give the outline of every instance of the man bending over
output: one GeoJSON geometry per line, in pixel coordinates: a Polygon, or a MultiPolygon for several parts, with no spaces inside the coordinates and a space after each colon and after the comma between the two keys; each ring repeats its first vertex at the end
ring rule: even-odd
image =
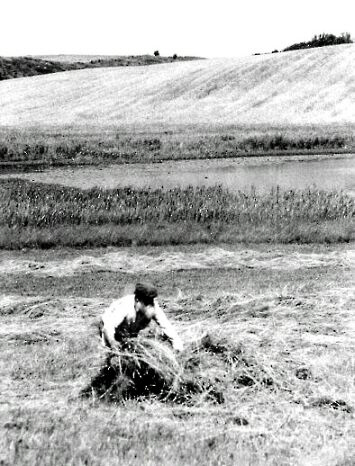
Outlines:
{"type": "Polygon", "coordinates": [[[164,334],[169,340],[175,350],[182,351],[183,347],[183,343],[156,300],[157,294],[156,288],[150,285],[138,283],[135,288],[134,294],[125,296],[113,302],[101,317],[101,321],[99,326],[101,339],[104,345],[110,348],[114,348],[118,343],[122,343],[126,338],[136,337],[140,331],[147,327],[150,323],[152,319],[160,326],[164,334]]]}

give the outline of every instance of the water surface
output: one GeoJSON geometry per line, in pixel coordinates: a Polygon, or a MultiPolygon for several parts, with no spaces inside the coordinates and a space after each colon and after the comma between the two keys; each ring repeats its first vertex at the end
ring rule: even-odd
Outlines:
{"type": "Polygon", "coordinates": [[[25,173],[0,176],[8,178],[14,176],[36,181],[50,183],[56,183],[74,187],[89,188],[96,186],[110,188],[127,186],[159,188],[169,189],[177,186],[184,187],[189,185],[198,186],[210,186],[219,184],[232,191],[248,191],[253,185],[258,192],[268,192],[272,187],[279,186],[284,189],[301,189],[309,187],[315,187],[327,190],[341,190],[355,197],[355,155],[343,155],[334,157],[305,158],[295,157],[255,157],[232,159],[193,160],[185,161],[165,162],[153,164],[142,164],[110,165],[102,167],[93,167],[55,168],[25,173]]]}

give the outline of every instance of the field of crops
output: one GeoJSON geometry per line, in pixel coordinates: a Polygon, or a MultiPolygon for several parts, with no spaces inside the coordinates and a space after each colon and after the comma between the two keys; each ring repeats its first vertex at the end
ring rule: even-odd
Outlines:
{"type": "Polygon", "coordinates": [[[54,238],[61,244],[73,245],[73,234],[68,237],[58,238],[59,226],[76,232],[76,245],[85,245],[88,237],[83,238],[78,232],[91,234],[90,245],[117,244],[133,243],[149,244],[150,226],[155,230],[155,235],[150,237],[151,244],[159,244],[159,233],[162,244],[192,242],[199,240],[203,242],[216,241],[220,235],[228,231],[231,242],[240,240],[242,236],[247,241],[303,241],[314,242],[351,240],[355,215],[355,200],[341,193],[317,190],[285,191],[274,189],[267,195],[260,195],[256,191],[231,193],[221,187],[160,190],[122,188],[107,190],[96,188],[88,190],[35,183],[15,179],[2,181],[0,185],[0,224],[2,228],[2,247],[16,247],[16,236],[21,246],[37,245],[33,235],[37,233],[39,239],[44,231],[47,236],[48,245],[55,245],[54,238]],[[319,235],[319,229],[326,225],[332,225],[329,236],[319,235]],[[176,233],[181,227],[180,236],[166,237],[166,229],[176,233]],[[117,237],[117,231],[121,231],[125,229],[126,241],[117,237]],[[25,231],[31,232],[31,240],[23,244],[25,231]],[[194,227],[200,232],[194,241],[191,236],[194,227]],[[308,233],[300,236],[300,229],[308,229],[308,233]]]}

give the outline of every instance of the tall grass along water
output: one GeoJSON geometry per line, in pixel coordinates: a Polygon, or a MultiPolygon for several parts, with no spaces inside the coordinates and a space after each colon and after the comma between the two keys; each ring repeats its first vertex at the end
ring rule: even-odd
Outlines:
{"type": "MultiPolygon", "coordinates": [[[[326,224],[339,225],[346,224],[346,233],[341,239],[350,239],[355,215],[355,200],[345,194],[314,189],[296,190],[283,190],[276,188],[265,194],[260,194],[254,189],[244,192],[231,193],[220,186],[193,188],[175,188],[170,190],[121,188],[107,190],[99,188],[85,190],[55,185],[48,185],[19,180],[9,180],[0,182],[0,227],[16,236],[26,230],[33,232],[52,231],[58,236],[58,227],[64,227],[68,230],[78,228],[88,235],[91,227],[97,230],[92,230],[91,246],[95,244],[95,235],[100,227],[100,235],[106,237],[105,244],[115,243],[112,229],[130,227],[126,232],[131,241],[141,238],[142,231],[149,235],[147,228],[151,226],[155,233],[155,242],[159,239],[159,228],[163,238],[167,230],[177,232],[176,227],[185,229],[180,238],[176,238],[172,242],[191,242],[191,227],[203,232],[204,241],[215,240],[228,230],[228,239],[241,240],[241,231],[244,240],[257,241],[264,239],[272,241],[283,232],[295,232],[287,240],[297,240],[297,231],[302,227],[313,225],[317,231],[326,224]]],[[[2,246],[7,247],[4,239],[2,246]]],[[[149,243],[148,236],[144,241],[149,243]]],[[[163,242],[169,241],[166,237],[163,242]]]]}

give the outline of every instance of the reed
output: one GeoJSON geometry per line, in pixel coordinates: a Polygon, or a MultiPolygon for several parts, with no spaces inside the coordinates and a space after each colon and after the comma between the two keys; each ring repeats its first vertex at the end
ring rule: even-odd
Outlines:
{"type": "Polygon", "coordinates": [[[33,238],[27,245],[41,246],[68,245],[151,244],[159,244],[218,241],[223,238],[228,241],[269,241],[289,242],[298,240],[307,242],[348,240],[352,238],[355,213],[355,200],[342,193],[313,189],[281,191],[278,187],[265,194],[256,191],[231,193],[220,186],[181,189],[175,188],[170,190],[121,188],[107,190],[99,188],[86,190],[61,186],[36,183],[15,179],[0,182],[0,225],[4,238],[0,246],[9,247],[7,237],[16,243],[25,231],[33,238]],[[63,242],[62,234],[68,242],[63,242]]]}

